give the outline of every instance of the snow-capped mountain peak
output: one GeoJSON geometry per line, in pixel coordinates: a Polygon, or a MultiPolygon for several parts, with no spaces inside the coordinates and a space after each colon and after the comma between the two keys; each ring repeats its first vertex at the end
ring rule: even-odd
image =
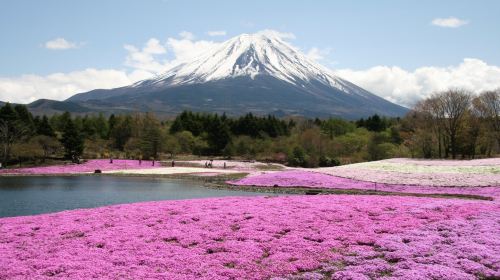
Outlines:
{"type": "Polygon", "coordinates": [[[258,114],[296,115],[329,117],[340,116],[352,118],[365,117],[376,113],[382,115],[400,116],[408,111],[404,108],[391,103],[347,81],[335,76],[331,71],[310,59],[278,34],[271,32],[261,32],[253,34],[243,34],[216,45],[195,59],[179,64],[155,78],[142,81],[129,86],[106,90],[95,90],[73,96],[68,101],[75,102],[85,108],[94,108],[107,111],[111,108],[120,111],[151,111],[169,115],[179,113],[184,110],[236,114],[251,112],[258,114]]]}
{"type": "Polygon", "coordinates": [[[192,61],[181,64],[171,69],[154,79],[137,83],[136,86],[142,86],[146,85],[158,87],[192,84],[243,76],[248,76],[253,78],[257,75],[269,75],[297,86],[303,86],[312,80],[316,80],[323,84],[347,91],[342,79],[338,78],[325,68],[311,60],[276,34],[265,32],[259,32],[252,34],[242,34],[232,38],[211,49],[207,50],[204,54],[192,61]]]}

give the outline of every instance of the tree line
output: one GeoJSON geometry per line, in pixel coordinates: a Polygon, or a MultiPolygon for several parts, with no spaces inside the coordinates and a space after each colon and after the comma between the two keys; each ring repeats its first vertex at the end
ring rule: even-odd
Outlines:
{"type": "Polygon", "coordinates": [[[309,119],[298,117],[277,118],[273,116],[257,116],[250,113],[239,117],[185,111],[173,119],[162,120],[149,113],[104,116],[103,114],[76,116],[66,113],[49,116],[33,116],[25,106],[7,104],[0,108],[0,160],[4,166],[24,163],[39,164],[49,160],[77,160],[81,158],[109,158],[154,159],[188,157],[188,156],[237,158],[279,162],[294,166],[315,167],[396,157],[444,158],[470,158],[495,156],[499,153],[500,139],[499,108],[500,90],[486,92],[476,96],[464,90],[450,90],[435,94],[419,103],[403,118],[389,118],[377,115],[353,121],[336,118],[324,119],[309,119]]]}
{"type": "Polygon", "coordinates": [[[459,157],[466,158],[474,158],[479,155],[490,157],[498,153],[500,144],[500,89],[484,92],[476,96],[467,90],[457,89],[437,93],[418,103],[407,117],[407,125],[413,137],[407,140],[417,148],[416,155],[427,158],[455,158],[459,157]]]}

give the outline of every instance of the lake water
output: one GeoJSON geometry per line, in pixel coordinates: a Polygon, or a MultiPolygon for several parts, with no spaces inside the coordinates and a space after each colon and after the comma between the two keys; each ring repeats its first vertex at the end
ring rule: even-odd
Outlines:
{"type": "Polygon", "coordinates": [[[67,177],[0,177],[0,217],[21,216],[55,212],[72,209],[97,207],[107,205],[147,201],[169,200],[231,196],[247,196],[270,195],[259,193],[212,189],[203,187],[201,182],[158,178],[97,176],[69,176],[67,177]]]}

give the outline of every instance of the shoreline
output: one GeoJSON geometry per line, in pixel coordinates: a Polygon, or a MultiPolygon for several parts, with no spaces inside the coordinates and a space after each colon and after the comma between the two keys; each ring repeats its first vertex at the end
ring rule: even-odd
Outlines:
{"type": "MultiPolygon", "coordinates": [[[[471,200],[494,201],[495,199],[491,197],[479,195],[461,194],[429,193],[393,192],[367,189],[367,190],[347,188],[329,188],[298,186],[286,186],[288,187],[274,186],[242,185],[235,185],[226,183],[226,181],[241,179],[247,177],[250,173],[246,172],[222,173],[211,176],[200,176],[205,172],[193,173],[148,174],[132,173],[117,173],[94,173],[48,174],[0,174],[0,178],[31,177],[67,177],[90,176],[127,177],[179,180],[202,182],[202,187],[213,189],[235,191],[242,191],[258,193],[288,194],[295,195],[369,195],[392,196],[441,198],[450,199],[466,199],[471,200]]],[[[209,174],[217,173],[208,171],[209,174]]]]}

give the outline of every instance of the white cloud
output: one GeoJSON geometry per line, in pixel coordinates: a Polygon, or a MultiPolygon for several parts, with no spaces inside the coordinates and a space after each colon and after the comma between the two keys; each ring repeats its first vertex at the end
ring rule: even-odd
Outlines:
{"type": "Polygon", "coordinates": [[[209,48],[216,46],[221,43],[203,40],[193,41],[194,35],[188,32],[181,32],[180,38],[168,38],[165,43],[155,38],[151,38],[141,47],[130,45],[123,45],[127,52],[124,64],[130,68],[122,70],[110,69],[88,69],[66,73],[56,73],[48,75],[24,75],[12,78],[8,77],[0,77],[0,101],[6,101],[18,103],[28,103],[41,98],[63,100],[75,94],[99,88],[106,89],[129,85],[135,82],[149,78],[176,65],[199,55],[209,48]],[[167,59],[165,55],[170,53],[173,59],[167,59]]]}
{"type": "Polygon", "coordinates": [[[332,52],[331,48],[328,48],[320,49],[316,47],[312,47],[306,54],[306,56],[312,60],[316,61],[320,61],[324,59],[332,52]]]}
{"type": "Polygon", "coordinates": [[[296,35],[290,32],[282,32],[274,30],[269,29],[265,29],[258,32],[257,33],[270,35],[271,36],[275,36],[280,38],[284,40],[296,39],[296,35]]]}
{"type": "Polygon", "coordinates": [[[142,73],[135,71],[128,74],[124,71],[109,69],[85,69],[85,70],[66,73],[56,73],[44,76],[36,75],[24,75],[14,78],[0,78],[0,100],[5,101],[24,103],[28,103],[36,100],[42,98],[58,100],[63,100],[77,93],[83,92],[98,88],[111,88],[128,85],[140,79],[142,73]]]}
{"type": "Polygon", "coordinates": [[[431,23],[436,26],[450,28],[455,28],[468,24],[468,21],[464,20],[454,17],[449,17],[447,18],[437,18],[433,19],[431,23]]]}
{"type": "Polygon", "coordinates": [[[378,66],[363,70],[359,70],[343,69],[334,71],[337,75],[358,85],[376,94],[393,102],[410,107],[418,101],[431,95],[433,92],[445,90],[451,88],[464,88],[476,92],[495,89],[500,87],[500,66],[489,65],[480,59],[466,58],[458,66],[440,67],[421,67],[411,72],[396,66],[378,66]]]}
{"type": "Polygon", "coordinates": [[[182,39],[189,40],[194,40],[195,37],[193,33],[187,31],[183,31],[179,33],[179,35],[182,39]]]}
{"type": "Polygon", "coordinates": [[[124,45],[124,47],[128,52],[125,62],[125,65],[135,69],[151,72],[160,72],[166,70],[170,65],[167,63],[163,63],[156,60],[155,56],[167,53],[167,50],[165,46],[161,44],[159,40],[155,38],[150,38],[146,43],[144,47],[140,49],[132,45],[124,45]]]}
{"type": "Polygon", "coordinates": [[[183,38],[181,39],[172,38],[168,38],[167,41],[168,48],[173,52],[175,58],[170,63],[175,64],[192,59],[202,54],[208,50],[221,44],[218,42],[204,40],[195,41],[183,38]]]}
{"type": "Polygon", "coordinates": [[[45,48],[52,50],[64,50],[78,48],[79,46],[79,44],[72,42],[65,40],[67,39],[61,38],[58,38],[48,41],[44,44],[45,48]]]}
{"type": "Polygon", "coordinates": [[[142,71],[146,76],[151,77],[157,74],[164,72],[173,67],[183,62],[194,58],[200,55],[208,49],[221,44],[213,41],[202,40],[194,41],[195,36],[189,32],[184,31],[179,34],[180,38],[169,37],[163,45],[157,38],[150,38],[142,48],[131,45],[124,45],[124,47],[128,53],[125,61],[125,65],[133,69],[142,71]],[[167,59],[165,54],[171,53],[171,59],[167,59]]]}
{"type": "Polygon", "coordinates": [[[227,34],[225,30],[216,30],[214,31],[208,31],[207,33],[208,35],[213,37],[214,36],[225,36],[227,34]]]}

